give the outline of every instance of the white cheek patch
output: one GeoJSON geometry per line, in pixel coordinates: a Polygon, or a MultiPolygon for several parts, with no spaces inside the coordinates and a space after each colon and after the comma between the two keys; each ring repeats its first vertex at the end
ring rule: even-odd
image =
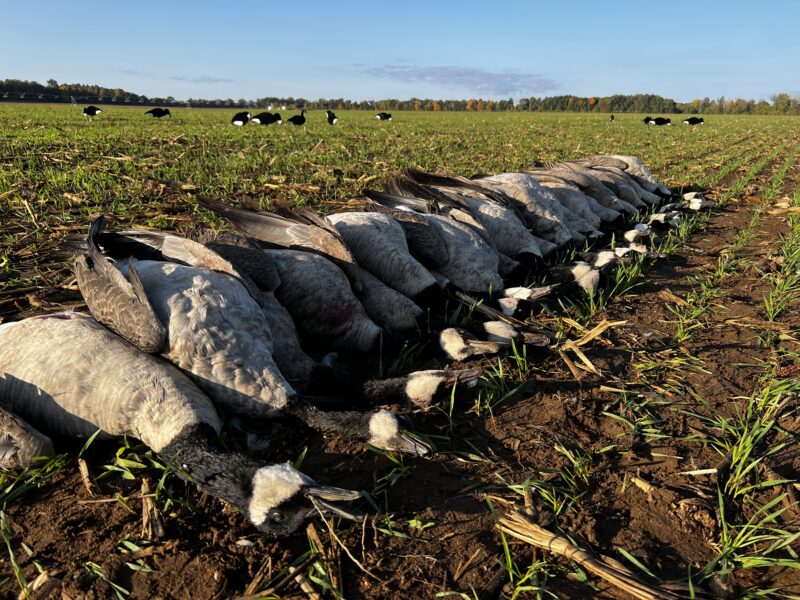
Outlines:
{"type": "Polygon", "coordinates": [[[445,378],[439,371],[423,371],[410,374],[405,389],[405,393],[409,400],[415,404],[424,405],[428,405],[433,398],[439,387],[445,378]]]}
{"type": "Polygon", "coordinates": [[[595,267],[599,268],[604,266],[608,264],[617,259],[617,254],[613,251],[601,251],[598,255],[595,262],[595,267]]]}
{"type": "Polygon", "coordinates": [[[370,420],[369,425],[370,438],[368,442],[377,447],[384,447],[399,434],[399,426],[396,418],[390,411],[382,410],[373,415],[370,420]]]}
{"type": "Polygon", "coordinates": [[[577,262],[571,270],[571,272],[575,281],[581,280],[582,278],[593,270],[591,266],[584,262],[577,262]]]}
{"type": "Polygon", "coordinates": [[[262,524],[270,511],[302,490],[303,486],[312,483],[310,479],[295,469],[288,463],[261,468],[253,475],[253,490],[248,509],[250,521],[257,526],[262,524]]]}

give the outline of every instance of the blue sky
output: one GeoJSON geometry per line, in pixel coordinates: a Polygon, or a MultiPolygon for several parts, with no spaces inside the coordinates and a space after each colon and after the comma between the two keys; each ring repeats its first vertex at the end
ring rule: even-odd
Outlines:
{"type": "Polygon", "coordinates": [[[720,4],[700,1],[646,2],[470,2],[336,3],[311,0],[296,3],[252,2],[151,2],[3,0],[0,15],[0,79],[9,78],[94,83],[152,96],[250,99],[267,96],[367,99],[423,97],[440,98],[499,98],[572,94],[585,96],[652,92],[684,102],[697,97],[766,98],[781,91],[800,94],[800,35],[800,2],[791,0],[760,2],[732,0],[720,4]]]}

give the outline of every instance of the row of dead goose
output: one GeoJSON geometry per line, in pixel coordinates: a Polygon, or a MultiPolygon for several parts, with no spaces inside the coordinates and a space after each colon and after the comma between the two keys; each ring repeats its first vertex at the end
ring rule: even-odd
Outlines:
{"type": "Polygon", "coordinates": [[[0,325],[0,461],[7,466],[26,466],[33,456],[52,453],[52,442],[27,422],[62,436],[91,436],[98,427],[106,434],[134,436],[176,464],[204,491],[232,502],[263,532],[289,533],[315,510],[347,516],[349,512],[335,502],[355,499],[356,493],[319,484],[287,464],[263,466],[254,457],[222,448],[217,437],[223,425],[216,407],[247,417],[290,416],[317,430],[366,442],[384,449],[426,456],[431,446],[405,430],[393,412],[371,406],[393,403],[424,407],[451,385],[476,381],[479,369],[421,371],[387,380],[350,382],[325,359],[314,360],[306,349],[374,352],[396,347],[419,331],[423,317],[430,328],[432,309],[453,297],[480,298],[490,318],[471,333],[441,324],[436,333],[441,347],[453,361],[499,351],[513,343],[542,343],[540,335],[511,326],[508,316],[552,293],[553,284],[537,288],[507,285],[527,272],[546,273],[563,290],[570,287],[593,295],[606,271],[630,255],[650,252],[645,242],[657,226],[669,227],[680,214],[712,205],[698,194],[675,199],[635,157],[605,156],[467,180],[409,170],[387,182],[384,191],[368,191],[369,210],[321,216],[308,209],[272,212],[246,210],[200,196],[198,204],[228,219],[240,233],[193,232],[192,239],[153,231],[105,232],[102,217],[94,222],[75,265],[76,280],[93,317],[75,313],[52,314],[0,325]],[[581,254],[574,264],[544,267],[545,259],[558,248],[601,236],[614,227],[630,245],[581,254]],[[676,200],[631,229],[621,224],[624,218],[660,204],[665,197],[676,200]],[[346,396],[349,410],[319,409],[319,394],[346,396]]]}

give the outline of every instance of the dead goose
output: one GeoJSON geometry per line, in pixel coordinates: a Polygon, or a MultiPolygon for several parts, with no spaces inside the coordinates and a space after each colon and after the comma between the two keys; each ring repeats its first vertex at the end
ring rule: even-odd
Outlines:
{"type": "Polygon", "coordinates": [[[640,159],[634,156],[614,155],[600,155],[588,158],[583,161],[590,166],[612,166],[623,170],[635,178],[640,185],[649,192],[656,193],[668,199],[672,195],[671,190],[667,187],[661,184],[643,164],[640,159]]]}
{"type": "Polygon", "coordinates": [[[241,454],[223,451],[217,440],[221,422],[210,400],[184,375],[167,363],[140,351],[86,315],[61,313],[0,325],[0,402],[19,416],[54,434],[89,437],[99,428],[105,435],[134,437],[179,466],[204,492],[230,501],[261,531],[272,534],[289,534],[314,513],[313,502],[342,517],[349,514],[326,501],[355,500],[359,493],[320,485],[287,464],[264,466],[241,454]]]}
{"type": "Polygon", "coordinates": [[[621,218],[623,212],[611,208],[607,208],[601,204],[591,196],[585,193],[574,184],[558,177],[551,177],[544,175],[537,175],[536,180],[544,187],[551,190],[565,207],[575,206],[577,210],[583,210],[587,209],[597,217],[600,223],[607,223],[616,221],[621,218]]]}
{"type": "Polygon", "coordinates": [[[504,173],[481,178],[477,181],[483,186],[499,190],[512,197],[523,204],[528,212],[541,218],[529,224],[537,235],[559,245],[572,241],[580,242],[585,240],[587,236],[596,237],[602,234],[593,223],[594,217],[586,207],[583,214],[568,211],[559,201],[556,195],[550,190],[541,186],[534,177],[526,173],[504,173]],[[537,228],[540,219],[547,219],[558,224],[560,228],[554,230],[558,235],[551,234],[547,235],[537,228]]]}
{"type": "Polygon", "coordinates": [[[573,169],[569,169],[563,166],[555,165],[548,168],[538,168],[525,170],[536,179],[540,177],[555,178],[568,182],[578,187],[587,195],[593,198],[604,207],[623,212],[631,216],[638,212],[636,207],[625,201],[620,199],[600,181],[587,171],[579,172],[573,169]]]}
{"type": "Polygon", "coordinates": [[[327,258],[313,253],[295,250],[268,250],[261,250],[277,268],[282,283],[275,291],[276,297],[290,313],[296,325],[304,336],[322,347],[337,349],[348,349],[367,352],[379,348],[383,329],[368,317],[363,306],[355,296],[346,275],[327,258]]]}
{"type": "MultiPolygon", "coordinates": [[[[239,414],[261,417],[292,415],[313,428],[371,442],[387,449],[426,455],[428,450],[403,434],[393,435],[386,425],[395,415],[379,413],[365,414],[354,412],[320,414],[315,407],[299,396],[286,380],[274,362],[271,331],[264,311],[244,285],[230,274],[163,261],[142,260],[135,263],[141,285],[158,319],[168,330],[166,345],[161,350],[162,356],[192,376],[200,387],[216,402],[223,404],[239,414]]],[[[94,268],[89,268],[84,260],[78,260],[76,270],[79,285],[90,310],[102,316],[108,303],[127,304],[126,298],[94,294],[97,284],[85,289],[83,283],[87,269],[92,276],[89,280],[96,283],[97,264],[107,259],[101,256],[93,259],[94,268]]],[[[109,321],[108,326],[126,333],[140,325],[136,322],[109,321]]],[[[90,237],[101,234],[96,222],[91,228],[90,237]]],[[[195,243],[203,254],[212,254],[208,248],[195,243]]],[[[118,285],[117,279],[108,278],[108,287],[118,285]]],[[[119,270],[125,275],[130,267],[123,264],[119,270]]],[[[113,254],[115,249],[109,246],[108,251],[113,254]]]]}
{"type": "Polygon", "coordinates": [[[632,229],[625,231],[622,235],[623,239],[630,243],[638,243],[642,239],[651,237],[653,234],[653,229],[648,224],[642,223],[636,223],[632,229]]]}
{"type": "Polygon", "coordinates": [[[516,210],[512,207],[513,201],[500,195],[491,194],[492,200],[464,188],[455,188],[444,185],[435,186],[419,183],[414,178],[433,178],[447,182],[447,178],[425,174],[415,170],[408,170],[403,174],[388,181],[384,187],[391,193],[407,197],[418,197],[436,204],[440,212],[453,216],[448,211],[454,209],[466,210],[482,227],[476,230],[480,233],[485,232],[487,239],[496,251],[530,266],[538,265],[544,255],[540,247],[541,240],[530,233],[516,210]]]}
{"type": "Polygon", "coordinates": [[[403,227],[388,214],[375,212],[352,212],[327,215],[326,219],[337,229],[356,259],[359,265],[385,283],[416,302],[441,295],[441,288],[436,279],[410,252],[403,227]]]}
{"type": "Polygon", "coordinates": [[[646,208],[647,204],[642,200],[634,188],[626,181],[624,177],[601,168],[594,168],[588,167],[580,163],[575,163],[567,161],[558,165],[572,170],[595,177],[619,198],[640,210],[646,208]]]}
{"type": "Polygon", "coordinates": [[[235,208],[207,197],[197,196],[198,204],[228,219],[240,230],[250,237],[273,247],[305,250],[319,253],[332,261],[345,272],[356,294],[370,318],[388,331],[402,331],[416,327],[416,319],[424,313],[412,300],[386,285],[358,265],[350,250],[336,229],[321,217],[309,209],[299,209],[295,211],[284,211],[283,216],[263,211],[254,211],[235,208]]]}
{"type": "MultiPolygon", "coordinates": [[[[504,287],[503,280],[498,271],[500,260],[498,255],[475,230],[469,226],[442,215],[417,213],[426,219],[437,232],[446,246],[448,261],[436,269],[455,286],[466,291],[485,292],[490,289],[499,290],[504,287]]],[[[411,210],[414,202],[425,202],[367,189],[364,193],[373,201],[392,208],[403,207],[407,210],[411,210]]]]}

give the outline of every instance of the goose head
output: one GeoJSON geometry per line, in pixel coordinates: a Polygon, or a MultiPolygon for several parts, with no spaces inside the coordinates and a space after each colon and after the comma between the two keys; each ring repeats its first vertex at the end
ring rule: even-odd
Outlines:
{"type": "Polygon", "coordinates": [[[482,368],[470,368],[472,369],[449,370],[427,370],[410,373],[405,380],[404,393],[408,401],[412,405],[420,407],[426,407],[432,404],[437,395],[451,389],[454,385],[462,384],[472,388],[483,374],[482,368]]]}
{"type": "Polygon", "coordinates": [[[258,530],[272,536],[282,536],[291,534],[318,511],[325,515],[356,519],[357,515],[337,505],[336,502],[352,501],[360,496],[359,492],[318,484],[311,478],[292,467],[289,463],[259,468],[252,476],[252,490],[246,508],[248,518],[258,530]]]}
{"type": "Polygon", "coordinates": [[[486,354],[495,354],[500,351],[500,346],[496,342],[479,340],[475,336],[463,329],[459,328],[448,328],[441,331],[439,335],[439,343],[441,348],[452,360],[463,361],[472,356],[486,354]]]}
{"type": "Polygon", "coordinates": [[[432,448],[423,442],[413,438],[401,431],[399,420],[395,414],[387,410],[378,410],[368,415],[368,443],[378,448],[398,451],[419,456],[427,456],[431,454],[432,448]]]}

